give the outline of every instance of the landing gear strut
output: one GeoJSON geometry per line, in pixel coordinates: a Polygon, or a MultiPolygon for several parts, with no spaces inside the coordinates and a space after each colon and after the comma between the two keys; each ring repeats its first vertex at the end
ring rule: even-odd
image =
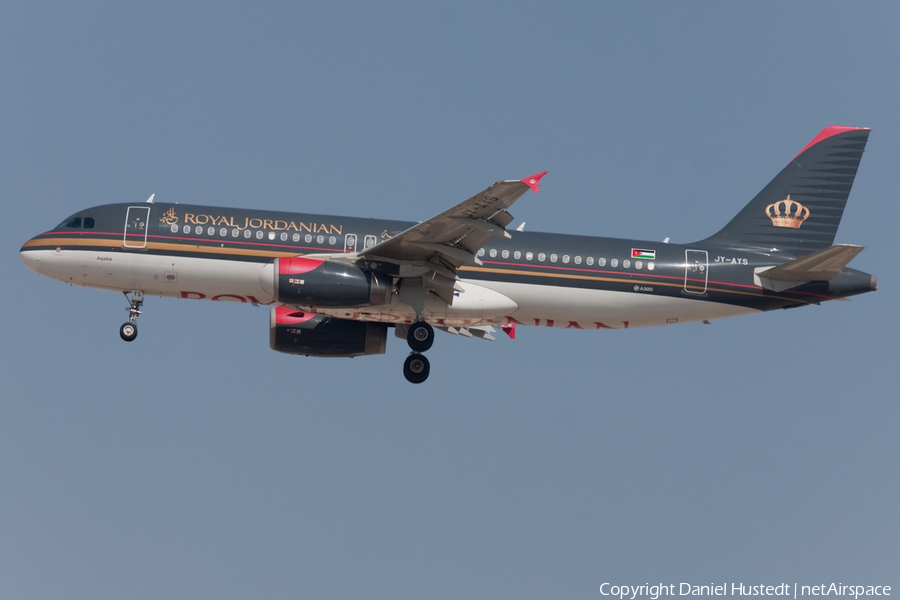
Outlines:
{"type": "Polygon", "coordinates": [[[404,363],[403,372],[406,379],[412,383],[423,383],[427,378],[430,371],[430,364],[427,358],[421,354],[432,347],[434,340],[434,330],[426,321],[420,320],[411,325],[407,333],[407,341],[412,351],[404,363]]]}
{"type": "Polygon", "coordinates": [[[137,318],[141,313],[141,307],[143,303],[143,292],[140,290],[132,290],[130,299],[128,292],[123,292],[129,302],[129,321],[120,326],[120,336],[124,341],[131,342],[136,338],[138,332],[136,322],[137,318]]]}

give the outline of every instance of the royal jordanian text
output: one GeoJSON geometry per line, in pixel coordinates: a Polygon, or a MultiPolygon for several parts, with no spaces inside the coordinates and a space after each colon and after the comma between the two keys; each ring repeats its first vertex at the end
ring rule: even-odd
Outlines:
{"type": "MultiPolygon", "coordinates": [[[[321,233],[337,235],[342,235],[342,227],[331,224],[315,223],[307,223],[296,221],[251,218],[245,217],[242,222],[231,217],[202,214],[185,213],[185,224],[224,226],[232,227],[240,230],[249,229],[263,229],[281,231],[293,230],[298,232],[321,233]]],[[[177,216],[166,214],[161,221],[167,224],[173,224],[177,222],[177,216]]]]}
{"type": "Polygon", "coordinates": [[[695,585],[690,583],[645,585],[634,586],[626,585],[616,585],[606,582],[600,586],[600,593],[604,596],[613,596],[623,600],[627,599],[632,600],[645,596],[655,600],[664,596],[777,596],[797,598],[803,596],[843,596],[857,599],[862,596],[891,596],[891,587],[879,585],[846,585],[839,583],[812,585],[804,585],[784,583],[773,585],[733,583],[695,585]]]}

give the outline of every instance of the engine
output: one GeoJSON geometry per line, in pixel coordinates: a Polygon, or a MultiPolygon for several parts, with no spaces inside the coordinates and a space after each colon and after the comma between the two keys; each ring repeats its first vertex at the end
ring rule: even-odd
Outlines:
{"type": "Polygon", "coordinates": [[[388,325],[381,323],[371,323],[336,319],[326,316],[300,312],[284,307],[273,307],[270,314],[270,347],[274,350],[286,353],[322,357],[349,357],[385,353],[387,334],[388,325]]]}
{"type": "Polygon", "coordinates": [[[376,273],[356,266],[329,261],[324,261],[299,257],[282,257],[275,260],[274,279],[274,296],[280,302],[286,304],[327,308],[347,308],[386,304],[390,304],[393,282],[390,276],[376,273]]]}

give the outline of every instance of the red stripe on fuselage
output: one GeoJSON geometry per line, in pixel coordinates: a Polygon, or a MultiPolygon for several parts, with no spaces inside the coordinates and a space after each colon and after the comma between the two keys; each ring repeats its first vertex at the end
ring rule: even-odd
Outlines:
{"type": "MultiPolygon", "coordinates": [[[[170,235],[163,235],[147,234],[147,240],[153,239],[173,243],[180,243],[186,246],[200,246],[218,244],[224,244],[228,247],[237,246],[253,247],[258,248],[266,247],[284,251],[305,250],[321,252],[343,253],[343,248],[325,248],[317,246],[293,245],[286,242],[278,243],[269,243],[261,241],[246,241],[235,239],[228,239],[224,237],[185,237],[170,235]]],[[[107,242],[113,244],[121,244],[123,237],[121,232],[107,232],[74,230],[70,232],[58,231],[50,231],[37,235],[34,239],[41,239],[59,237],[69,238],[84,236],[104,237],[97,242],[107,242]]]]}
{"type": "MultiPolygon", "coordinates": [[[[679,282],[684,281],[683,276],[670,276],[641,272],[598,270],[579,268],[544,265],[524,264],[495,261],[483,261],[484,264],[500,265],[520,268],[524,267],[539,270],[575,271],[595,275],[599,274],[606,275],[639,277],[644,279],[671,280],[679,282]]],[[[764,288],[754,285],[725,282],[714,280],[707,280],[688,278],[687,281],[702,284],[748,289],[759,292],[763,292],[764,288]]],[[[824,299],[831,300],[831,297],[811,292],[786,290],[781,294],[791,294],[797,296],[807,296],[824,299]]]]}

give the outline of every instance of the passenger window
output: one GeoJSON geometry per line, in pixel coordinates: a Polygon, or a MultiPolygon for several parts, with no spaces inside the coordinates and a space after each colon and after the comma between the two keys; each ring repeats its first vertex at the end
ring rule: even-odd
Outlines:
{"type": "Polygon", "coordinates": [[[240,233],[241,232],[237,229],[233,229],[231,235],[233,235],[231,236],[235,238],[239,237],[240,233]]]}
{"type": "Polygon", "coordinates": [[[582,257],[578,256],[577,255],[574,259],[574,263],[577,265],[580,265],[582,261],[582,257]]]}
{"type": "Polygon", "coordinates": [[[647,266],[648,270],[652,271],[655,269],[655,265],[654,262],[648,262],[647,266]]]}
{"type": "Polygon", "coordinates": [[[586,263],[588,266],[592,266],[594,262],[594,261],[593,257],[588,257],[587,256],[586,263]]]}
{"type": "Polygon", "coordinates": [[[213,236],[215,233],[215,228],[213,227],[209,227],[207,231],[207,233],[209,236],[213,236]]]}
{"type": "Polygon", "coordinates": [[[331,245],[335,245],[337,240],[336,237],[337,236],[333,236],[329,237],[329,244],[331,245]]]}
{"type": "Polygon", "coordinates": [[[189,225],[185,225],[183,228],[183,233],[188,234],[191,232],[191,226],[189,225]]]}
{"type": "Polygon", "coordinates": [[[221,237],[226,237],[227,235],[227,229],[223,227],[223,228],[220,229],[219,233],[221,237]]]}
{"type": "Polygon", "coordinates": [[[630,268],[631,264],[630,260],[626,259],[622,262],[623,268],[630,268]]]}
{"type": "Polygon", "coordinates": [[[497,254],[497,250],[495,249],[491,249],[489,254],[491,258],[496,258],[497,254]]]}
{"type": "Polygon", "coordinates": [[[521,252],[519,251],[515,251],[514,256],[515,259],[517,260],[521,259],[521,252]]]}
{"type": "Polygon", "coordinates": [[[544,253],[539,253],[538,256],[538,260],[539,262],[543,262],[545,260],[546,256],[544,253]]]}
{"type": "Polygon", "coordinates": [[[288,233],[284,232],[280,234],[280,237],[281,241],[287,241],[288,237],[288,233]]]}
{"type": "Polygon", "coordinates": [[[276,233],[273,231],[268,233],[268,238],[270,241],[274,241],[276,238],[276,233]]]}
{"type": "Polygon", "coordinates": [[[642,269],[643,265],[642,261],[635,261],[635,268],[639,270],[642,269]]]}
{"type": "Polygon", "coordinates": [[[567,265],[570,261],[570,257],[568,255],[564,255],[562,258],[562,262],[567,265]]]}
{"type": "Polygon", "coordinates": [[[556,254],[551,254],[550,256],[550,260],[552,263],[556,263],[558,258],[556,254]]]}
{"type": "Polygon", "coordinates": [[[325,239],[324,236],[320,235],[318,237],[317,235],[316,242],[319,244],[323,244],[325,239]]]}
{"type": "Polygon", "coordinates": [[[256,238],[259,239],[263,239],[264,235],[264,232],[260,230],[256,232],[256,238]]]}
{"type": "Polygon", "coordinates": [[[170,229],[172,233],[178,233],[179,229],[178,225],[174,224],[172,225],[171,225],[170,229]]]}
{"type": "Polygon", "coordinates": [[[195,231],[196,234],[199,235],[203,233],[203,230],[202,226],[198,226],[200,225],[196,226],[195,231]]]}
{"type": "Polygon", "coordinates": [[[249,229],[245,229],[247,230],[244,230],[244,238],[250,238],[252,234],[252,233],[249,229]]]}
{"type": "MultiPolygon", "coordinates": [[[[598,266],[602,267],[606,266],[606,259],[604,258],[600,258],[597,262],[598,266]]],[[[616,266],[617,262],[615,260],[612,266],[616,266]]]]}
{"type": "Polygon", "coordinates": [[[507,250],[503,250],[501,254],[502,258],[506,259],[509,258],[509,251],[507,250]]]}
{"type": "MultiPolygon", "coordinates": [[[[610,263],[611,267],[618,267],[618,259],[611,259],[610,263]]],[[[603,260],[605,263],[605,259],[600,259],[603,260]]]]}
{"type": "Polygon", "coordinates": [[[295,243],[299,242],[300,238],[300,237],[299,233],[294,233],[292,237],[292,241],[295,243]]]}
{"type": "Polygon", "coordinates": [[[529,261],[533,260],[533,253],[531,252],[527,252],[525,256],[527,258],[525,259],[529,261]]]}
{"type": "Polygon", "coordinates": [[[312,241],[312,236],[309,234],[308,233],[305,237],[305,242],[307,243],[311,243],[312,241]]]}

